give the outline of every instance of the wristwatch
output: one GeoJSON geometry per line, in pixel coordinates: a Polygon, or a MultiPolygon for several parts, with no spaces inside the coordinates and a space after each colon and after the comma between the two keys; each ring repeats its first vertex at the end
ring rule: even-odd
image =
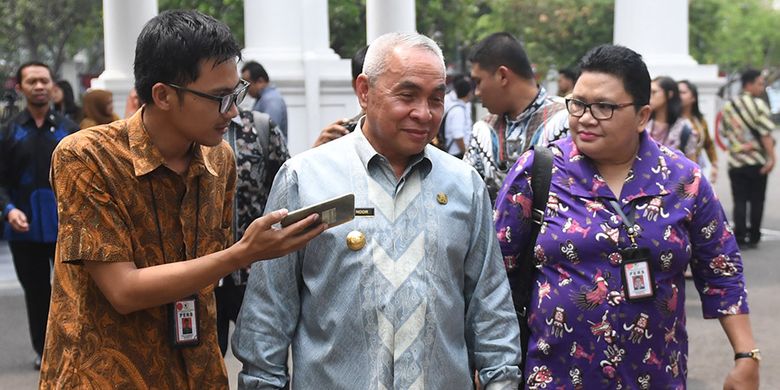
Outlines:
{"type": "Polygon", "coordinates": [[[758,362],[762,359],[761,358],[760,350],[756,348],[757,349],[754,349],[749,352],[743,352],[737,353],[733,356],[735,360],[742,358],[750,358],[758,362]]]}

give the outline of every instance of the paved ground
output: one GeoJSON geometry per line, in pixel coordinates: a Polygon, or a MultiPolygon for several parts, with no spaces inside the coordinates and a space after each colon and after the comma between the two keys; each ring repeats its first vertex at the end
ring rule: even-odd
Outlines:
{"type": "MultiPolygon", "coordinates": [[[[768,228],[765,240],[759,249],[744,252],[745,271],[750,294],[751,318],[757,343],[761,348],[764,359],[761,365],[761,389],[780,389],[780,340],[777,336],[780,311],[777,301],[780,296],[780,269],[777,265],[780,260],[777,255],[780,251],[780,208],[775,208],[774,200],[780,196],[780,169],[776,169],[770,178],[764,227],[768,228]]],[[[23,299],[5,243],[0,241],[0,352],[0,390],[33,389],[37,387],[38,374],[32,368],[33,353],[30,346],[23,299]]],[[[702,320],[701,308],[696,291],[692,283],[688,283],[686,294],[686,306],[690,341],[688,389],[697,390],[721,389],[723,379],[733,363],[730,345],[716,320],[702,320]]],[[[725,171],[722,166],[723,176],[715,186],[727,211],[731,209],[731,201],[725,171]]],[[[226,359],[232,388],[236,388],[236,376],[241,366],[229,351],[226,359]]]]}

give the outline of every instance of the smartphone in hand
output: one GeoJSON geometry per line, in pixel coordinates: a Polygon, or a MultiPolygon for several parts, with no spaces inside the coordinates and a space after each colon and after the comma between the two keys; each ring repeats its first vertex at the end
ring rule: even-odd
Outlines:
{"type": "MultiPolygon", "coordinates": [[[[290,212],[281,222],[282,227],[288,226],[302,220],[312,214],[319,214],[319,223],[323,223],[327,224],[329,228],[345,223],[353,219],[355,214],[354,209],[355,198],[353,193],[349,193],[303,208],[290,212]]],[[[316,223],[310,227],[316,226],[316,223]]]]}

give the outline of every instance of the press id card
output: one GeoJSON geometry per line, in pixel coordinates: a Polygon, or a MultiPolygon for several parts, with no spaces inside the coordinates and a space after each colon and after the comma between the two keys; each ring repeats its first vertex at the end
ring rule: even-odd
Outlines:
{"type": "Polygon", "coordinates": [[[648,299],[654,297],[654,279],[650,263],[650,251],[646,248],[629,248],[621,250],[621,254],[623,258],[622,267],[622,274],[625,297],[629,301],[648,299]]]}
{"type": "Polygon", "coordinates": [[[185,299],[179,300],[169,305],[169,317],[171,321],[172,337],[172,343],[174,347],[185,347],[197,345],[199,343],[198,326],[198,302],[197,297],[193,296],[185,299]]]}

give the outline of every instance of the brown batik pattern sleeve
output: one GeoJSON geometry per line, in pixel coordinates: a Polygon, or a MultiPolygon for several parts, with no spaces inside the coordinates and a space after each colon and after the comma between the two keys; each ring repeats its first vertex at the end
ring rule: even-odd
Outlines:
{"type": "Polygon", "coordinates": [[[58,238],[61,250],[59,260],[66,263],[70,262],[89,261],[113,262],[132,261],[131,254],[130,232],[127,223],[130,219],[125,210],[117,204],[114,198],[108,191],[108,186],[98,163],[87,153],[78,153],[77,144],[72,137],[63,141],[55,151],[52,157],[51,179],[57,201],[59,221],[59,231],[58,238]]]}
{"type": "Polygon", "coordinates": [[[234,203],[234,199],[236,195],[237,177],[237,169],[233,152],[228,146],[226,153],[230,156],[224,164],[230,164],[227,170],[227,176],[225,194],[222,221],[222,226],[227,228],[228,233],[226,236],[225,249],[234,243],[233,221],[234,215],[233,209],[234,203]]]}

